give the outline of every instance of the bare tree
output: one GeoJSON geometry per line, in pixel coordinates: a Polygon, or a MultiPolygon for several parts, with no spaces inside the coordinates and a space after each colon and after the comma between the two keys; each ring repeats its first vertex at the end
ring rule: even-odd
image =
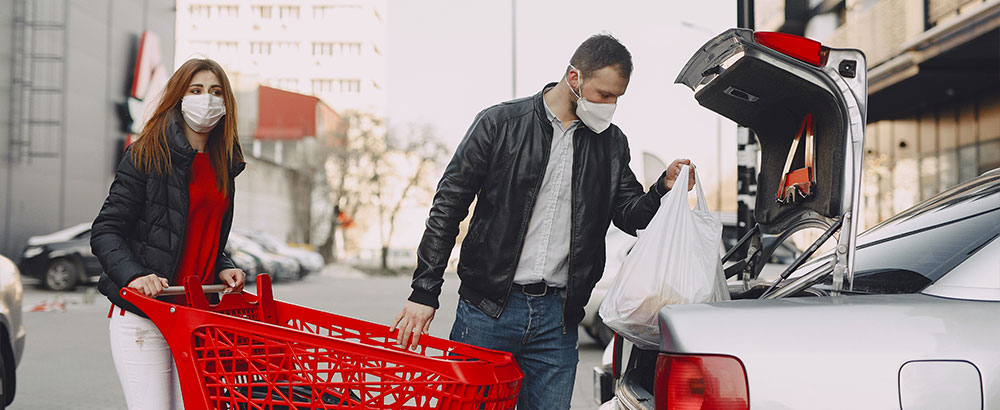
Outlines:
{"type": "Polygon", "coordinates": [[[429,125],[416,126],[411,124],[405,134],[392,133],[388,139],[386,155],[381,157],[382,161],[376,168],[375,193],[380,225],[381,253],[381,266],[383,270],[388,270],[388,256],[392,241],[396,232],[398,217],[404,206],[428,205],[433,194],[435,171],[450,150],[440,142],[433,127],[429,125]]]}
{"type": "Polygon", "coordinates": [[[372,114],[357,112],[348,112],[343,114],[344,131],[332,146],[325,162],[325,173],[329,188],[329,199],[333,206],[329,213],[329,227],[326,239],[319,247],[320,253],[329,261],[339,260],[337,241],[338,232],[345,228],[344,224],[357,216],[359,209],[363,206],[371,203],[371,194],[374,180],[378,178],[377,169],[372,165],[380,163],[386,151],[385,132],[384,121],[372,114]]]}

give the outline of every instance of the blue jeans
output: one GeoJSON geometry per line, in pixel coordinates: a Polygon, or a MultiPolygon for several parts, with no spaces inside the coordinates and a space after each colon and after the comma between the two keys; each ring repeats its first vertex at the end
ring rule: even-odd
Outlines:
{"type": "Polygon", "coordinates": [[[549,410],[570,408],[578,358],[577,344],[578,340],[577,327],[567,328],[565,335],[562,328],[563,298],[562,292],[541,296],[530,296],[515,290],[500,317],[495,320],[461,298],[458,304],[456,319],[450,335],[451,340],[495,350],[509,352],[513,354],[524,375],[517,406],[518,410],[549,410]]]}

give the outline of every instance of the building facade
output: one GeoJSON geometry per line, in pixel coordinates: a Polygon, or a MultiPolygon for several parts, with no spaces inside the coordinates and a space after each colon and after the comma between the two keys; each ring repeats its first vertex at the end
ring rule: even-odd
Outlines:
{"type": "Polygon", "coordinates": [[[173,68],[175,0],[13,0],[0,5],[0,78],[0,206],[0,252],[15,260],[29,236],[45,234],[94,219],[108,191],[129,129],[128,100],[133,99],[137,78],[143,81],[156,70],[138,70],[136,62],[144,33],[159,39],[159,47],[148,46],[144,54],[167,68],[173,68]]]}
{"type": "Polygon", "coordinates": [[[177,0],[177,35],[176,52],[178,64],[191,57],[206,56],[222,63],[230,74],[252,82],[288,91],[317,96],[336,111],[358,110],[384,117],[387,107],[386,83],[387,79],[386,54],[387,25],[385,0],[359,0],[335,2],[319,0],[275,0],[260,2],[225,0],[177,0]]]}
{"type": "Polygon", "coordinates": [[[758,30],[782,31],[814,38],[829,47],[859,48],[866,53],[869,85],[865,173],[863,177],[864,225],[871,226],[923,200],[989,170],[1000,167],[1000,8],[999,0],[763,0],[758,3],[756,21],[758,30]]]}

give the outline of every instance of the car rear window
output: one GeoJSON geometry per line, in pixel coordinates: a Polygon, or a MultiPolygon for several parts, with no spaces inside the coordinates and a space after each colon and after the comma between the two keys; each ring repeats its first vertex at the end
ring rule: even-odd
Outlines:
{"type": "Polygon", "coordinates": [[[943,276],[994,238],[1000,235],[1000,174],[990,177],[981,177],[946,192],[897,215],[859,236],[855,264],[854,291],[862,293],[893,294],[919,292],[943,276]]]}

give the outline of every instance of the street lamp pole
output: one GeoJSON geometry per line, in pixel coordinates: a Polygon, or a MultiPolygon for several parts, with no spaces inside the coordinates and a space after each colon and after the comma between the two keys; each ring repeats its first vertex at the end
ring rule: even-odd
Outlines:
{"type": "Polygon", "coordinates": [[[511,0],[511,43],[512,53],[511,57],[512,65],[512,71],[511,75],[512,79],[512,99],[517,99],[516,86],[516,67],[517,69],[516,59],[516,0],[511,0]]]}

